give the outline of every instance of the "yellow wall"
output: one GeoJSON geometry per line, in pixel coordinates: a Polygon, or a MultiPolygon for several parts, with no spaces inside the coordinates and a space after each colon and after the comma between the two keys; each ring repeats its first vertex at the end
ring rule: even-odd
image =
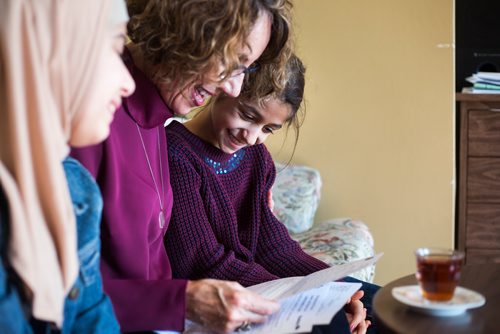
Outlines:
{"type": "MultiPolygon", "coordinates": [[[[376,282],[382,284],[415,271],[413,250],[420,246],[453,247],[454,148],[453,55],[453,0],[294,0],[297,43],[297,52],[308,68],[306,94],[307,114],[293,162],[319,168],[323,179],[322,199],[316,217],[316,222],[335,217],[351,217],[365,221],[374,235],[376,251],[386,253],[377,265],[376,282]]],[[[282,146],[284,137],[278,134],[268,141],[268,146],[276,159],[286,161],[290,156],[293,133],[290,131],[286,145],[282,146]]]]}

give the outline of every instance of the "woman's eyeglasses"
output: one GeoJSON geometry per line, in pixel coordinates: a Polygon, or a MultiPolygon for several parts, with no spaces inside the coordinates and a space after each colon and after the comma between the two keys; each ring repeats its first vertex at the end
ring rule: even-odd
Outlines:
{"type": "MultiPolygon", "coordinates": [[[[232,78],[240,75],[243,74],[247,75],[248,74],[256,72],[258,69],[259,71],[260,65],[257,63],[253,63],[248,67],[241,65],[231,72],[226,78],[232,78]]],[[[221,73],[221,78],[225,78],[224,77],[221,73]]]]}

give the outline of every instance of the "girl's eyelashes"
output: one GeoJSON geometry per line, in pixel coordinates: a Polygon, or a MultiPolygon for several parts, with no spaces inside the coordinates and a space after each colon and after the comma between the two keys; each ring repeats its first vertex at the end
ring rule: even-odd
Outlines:
{"type": "Polygon", "coordinates": [[[255,121],[256,119],[255,115],[251,112],[249,111],[247,107],[241,104],[238,107],[238,112],[241,118],[246,121],[255,121]]]}
{"type": "Polygon", "coordinates": [[[250,105],[246,104],[240,102],[238,105],[238,111],[242,119],[248,121],[255,122],[259,122],[262,118],[258,110],[254,107],[250,105]]]}
{"type": "MultiPolygon", "coordinates": [[[[247,122],[250,122],[254,124],[257,124],[262,121],[262,117],[258,110],[252,106],[241,103],[239,103],[237,109],[238,114],[241,119],[247,122]]],[[[270,124],[262,126],[262,132],[268,134],[274,134],[275,131],[280,129],[282,125],[270,124]]]]}
{"type": "Polygon", "coordinates": [[[274,134],[274,129],[270,127],[267,126],[263,128],[263,130],[265,133],[274,134]]]}
{"type": "Polygon", "coordinates": [[[240,115],[242,118],[243,119],[247,121],[254,121],[255,119],[255,117],[249,113],[247,112],[241,112],[240,115]]]}

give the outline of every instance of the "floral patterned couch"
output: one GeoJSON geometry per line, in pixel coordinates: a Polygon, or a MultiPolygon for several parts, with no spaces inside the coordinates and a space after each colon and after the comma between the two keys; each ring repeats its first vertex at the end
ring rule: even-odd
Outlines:
{"type": "MultiPolygon", "coordinates": [[[[277,175],[273,189],[274,213],[287,227],[292,237],[299,242],[306,252],[332,265],[344,263],[374,255],[374,243],[373,238],[368,228],[363,222],[346,218],[331,219],[314,225],[314,216],[320,200],[321,179],[318,171],[307,166],[283,165],[276,162],[277,175]]],[[[350,275],[364,281],[373,282],[376,267],[370,266],[350,275]]]]}

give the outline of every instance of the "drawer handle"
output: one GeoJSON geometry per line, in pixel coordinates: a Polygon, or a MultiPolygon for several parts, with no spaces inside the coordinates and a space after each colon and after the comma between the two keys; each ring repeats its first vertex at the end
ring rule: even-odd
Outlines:
{"type": "Polygon", "coordinates": [[[495,112],[500,112],[500,108],[490,108],[490,111],[495,112]]]}

